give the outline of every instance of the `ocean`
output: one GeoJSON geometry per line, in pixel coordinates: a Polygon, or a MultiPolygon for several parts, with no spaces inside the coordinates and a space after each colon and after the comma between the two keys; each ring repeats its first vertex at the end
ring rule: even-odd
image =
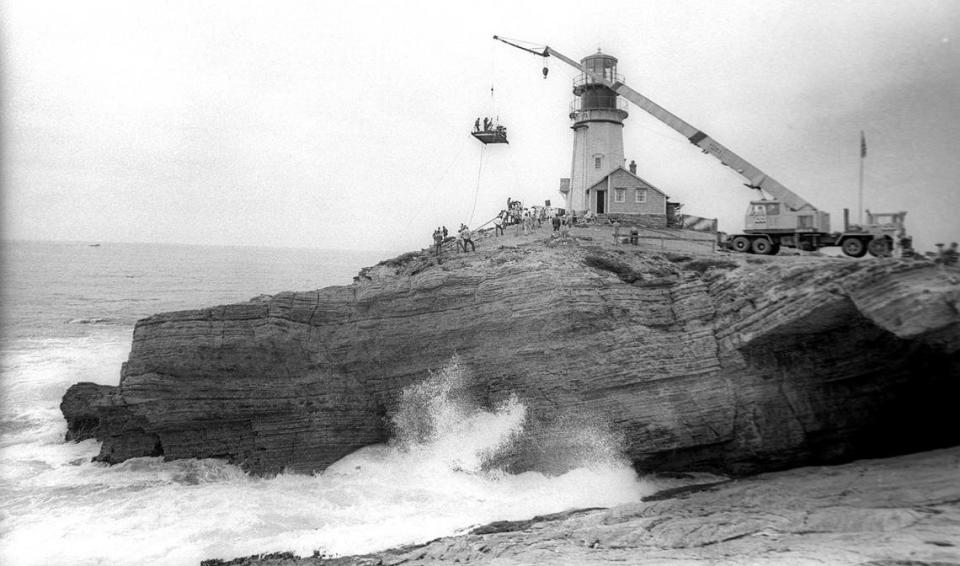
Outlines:
{"type": "Polygon", "coordinates": [[[103,243],[4,242],[2,250],[2,341],[0,345],[0,565],[66,565],[195,565],[207,558],[230,558],[268,552],[337,555],[369,552],[453,534],[496,520],[515,520],[576,508],[609,506],[636,501],[653,489],[614,451],[553,477],[534,472],[511,474],[488,465],[491,457],[522,435],[527,409],[514,398],[494,409],[462,406],[450,392],[463,384],[457,360],[424,376],[423,382],[405,393],[394,437],[388,444],[363,448],[316,475],[283,474],[270,478],[252,477],[224,461],[205,458],[164,462],[162,458],[137,458],[112,466],[90,461],[99,451],[98,441],[67,443],[59,403],[67,387],[82,380],[117,386],[122,362],[128,357],[134,322],[151,314],[240,302],[262,294],[349,284],[359,269],[385,258],[382,253],[236,247],[103,243]]]}

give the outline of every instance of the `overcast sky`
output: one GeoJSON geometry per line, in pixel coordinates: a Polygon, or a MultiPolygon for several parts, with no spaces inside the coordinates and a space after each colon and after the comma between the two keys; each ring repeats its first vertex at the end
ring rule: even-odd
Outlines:
{"type": "MultiPolygon", "coordinates": [[[[494,34],[548,45],[577,60],[599,48],[618,57],[626,83],[718,140],[832,216],[834,228],[839,230],[844,206],[856,212],[861,129],[867,133],[864,205],[874,211],[908,210],[907,225],[922,250],[960,238],[960,0],[780,1],[471,2],[295,2],[291,1],[59,2],[4,0],[2,5],[3,145],[2,231],[5,239],[229,244],[403,251],[428,245],[433,227],[489,220],[510,198],[560,203],[559,178],[569,177],[573,136],[567,116],[575,70],[552,58],[548,79],[541,78],[542,59],[491,40],[494,34]],[[476,116],[495,113],[508,128],[511,144],[482,148],[468,133],[476,116]]],[[[632,107],[624,129],[626,157],[638,161],[638,174],[684,205],[687,213],[719,218],[722,231],[738,231],[752,193],[739,177],[640,110],[632,107]]]]}

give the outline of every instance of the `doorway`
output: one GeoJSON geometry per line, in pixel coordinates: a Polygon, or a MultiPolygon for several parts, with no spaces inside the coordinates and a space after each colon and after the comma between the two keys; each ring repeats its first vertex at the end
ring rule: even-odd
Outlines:
{"type": "Polygon", "coordinates": [[[605,214],[605,201],[607,190],[598,190],[596,193],[597,197],[596,202],[596,214],[605,214]]]}

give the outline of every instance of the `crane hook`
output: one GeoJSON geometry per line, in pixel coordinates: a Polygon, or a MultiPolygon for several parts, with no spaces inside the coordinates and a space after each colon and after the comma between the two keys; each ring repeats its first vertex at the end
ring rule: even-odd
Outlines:
{"type": "Polygon", "coordinates": [[[543,78],[546,79],[548,74],[549,70],[547,66],[544,66],[542,70],[543,78]]]}

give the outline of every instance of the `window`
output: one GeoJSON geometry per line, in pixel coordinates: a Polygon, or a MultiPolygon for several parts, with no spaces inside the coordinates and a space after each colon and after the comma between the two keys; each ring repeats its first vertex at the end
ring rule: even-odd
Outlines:
{"type": "Polygon", "coordinates": [[[780,208],[778,203],[766,203],[766,215],[780,215],[780,208]]]}
{"type": "Polygon", "coordinates": [[[615,192],[615,202],[620,203],[625,202],[625,197],[626,189],[620,188],[616,188],[614,192],[615,192]]]}
{"type": "Polygon", "coordinates": [[[601,168],[602,160],[602,156],[596,155],[598,156],[594,156],[595,168],[595,169],[599,169],[601,168]]]}
{"type": "Polygon", "coordinates": [[[637,188],[635,194],[635,203],[647,203],[647,188],[637,188]]]}

